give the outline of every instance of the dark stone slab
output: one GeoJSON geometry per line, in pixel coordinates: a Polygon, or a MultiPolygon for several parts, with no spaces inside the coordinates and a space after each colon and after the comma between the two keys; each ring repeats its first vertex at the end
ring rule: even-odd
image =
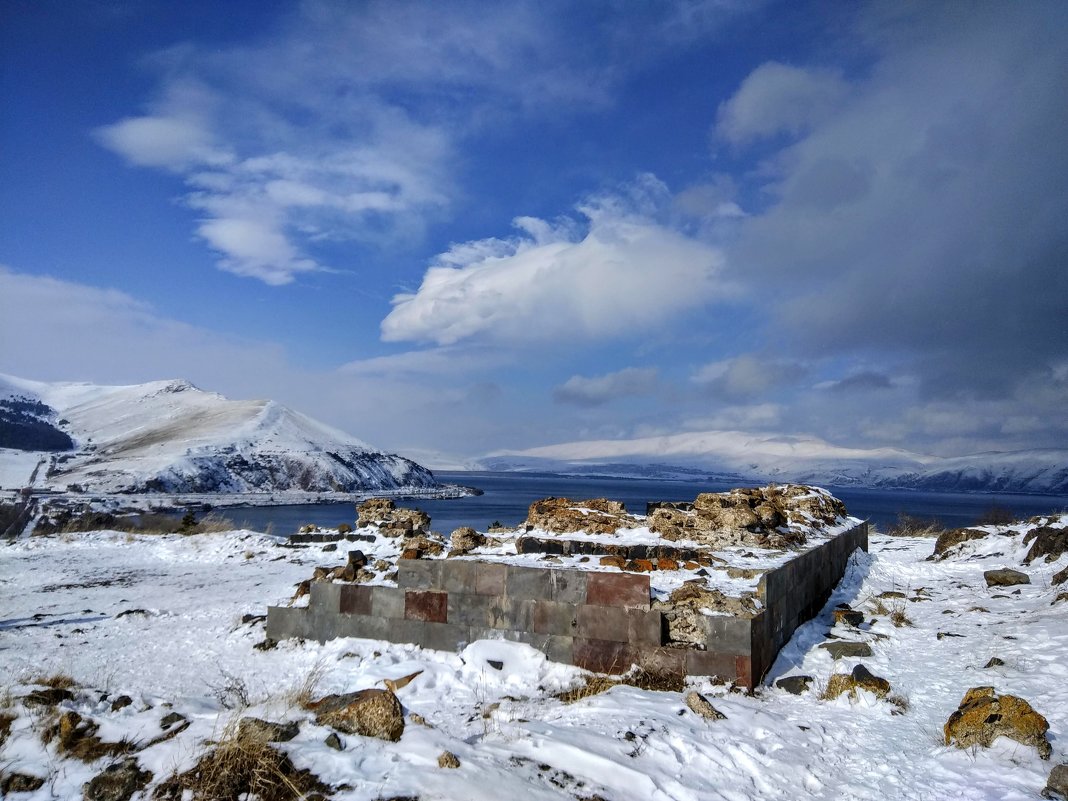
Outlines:
{"type": "Polygon", "coordinates": [[[478,568],[478,562],[466,560],[447,560],[442,567],[442,588],[449,593],[475,593],[477,584],[476,580],[478,568]]]}
{"type": "Polygon", "coordinates": [[[601,673],[619,674],[627,672],[636,661],[635,651],[629,643],[621,642],[591,639],[575,638],[573,642],[573,664],[586,670],[601,673]]]}
{"type": "Polygon", "coordinates": [[[465,593],[453,592],[448,594],[448,620],[454,624],[484,628],[490,628],[496,616],[493,609],[497,599],[490,596],[477,595],[473,593],[465,593]]]}
{"type": "Polygon", "coordinates": [[[424,628],[421,645],[429,649],[451,652],[455,652],[460,648],[464,647],[472,641],[472,631],[470,627],[446,623],[438,623],[426,622],[424,628]]]}
{"type": "Polygon", "coordinates": [[[512,599],[538,599],[551,600],[550,570],[542,568],[534,568],[509,565],[507,569],[505,594],[512,599]]]}
{"type": "Polygon", "coordinates": [[[781,678],[776,681],[774,686],[787,692],[796,695],[800,695],[807,691],[810,685],[814,680],[812,676],[802,675],[795,675],[781,678]]]}
{"type": "Polygon", "coordinates": [[[407,559],[399,559],[397,563],[398,577],[398,586],[403,589],[425,589],[440,590],[442,586],[441,581],[442,567],[445,562],[441,560],[407,559]]]}
{"type": "Polygon", "coordinates": [[[416,590],[406,590],[405,595],[405,619],[441,623],[447,623],[447,594],[443,592],[416,590]]]}
{"type": "Polygon", "coordinates": [[[357,585],[340,585],[340,613],[348,614],[370,615],[372,611],[372,587],[357,585]]]}
{"type": "Polygon", "coordinates": [[[687,650],[678,648],[652,647],[641,647],[637,651],[638,664],[645,670],[651,673],[678,675],[685,675],[687,650]]]}
{"type": "Polygon", "coordinates": [[[500,563],[477,562],[475,592],[480,595],[501,596],[505,594],[506,587],[507,565],[500,563]]]}
{"type": "Polygon", "coordinates": [[[310,585],[310,606],[329,612],[340,612],[340,600],[341,586],[328,581],[312,581],[310,585]]]}
{"type": "Polygon", "coordinates": [[[574,604],[540,600],[534,601],[532,623],[533,630],[536,634],[574,636],[578,628],[577,617],[577,608],[574,604]]]}
{"type": "Polygon", "coordinates": [[[999,587],[1012,586],[1030,583],[1030,577],[1025,573],[1013,569],[1006,568],[984,571],[984,578],[988,587],[999,587]]]}
{"type": "Polygon", "coordinates": [[[550,598],[553,601],[571,604],[584,604],[586,600],[589,572],[580,570],[550,569],[550,587],[551,591],[550,598]]]}
{"type": "Polygon", "coordinates": [[[586,604],[605,606],[624,606],[647,609],[650,604],[650,584],[648,576],[624,573],[590,572],[588,580],[586,604]]]}
{"type": "Polygon", "coordinates": [[[727,681],[734,681],[737,677],[736,656],[729,654],[725,654],[712,651],[686,650],[686,671],[688,675],[695,675],[712,676],[727,681]]]}
{"type": "Polygon", "coordinates": [[[859,658],[868,657],[872,655],[871,647],[866,643],[837,640],[828,642],[821,643],[819,647],[828,651],[835,660],[846,658],[859,658]]]}
{"type": "Polygon", "coordinates": [[[370,587],[371,593],[371,612],[376,616],[391,619],[403,618],[405,614],[405,591],[399,588],[379,586],[370,587]]]}
{"type": "Polygon", "coordinates": [[[308,617],[307,610],[302,608],[280,607],[269,607],[265,633],[267,638],[276,641],[291,638],[311,639],[308,628],[308,617]]]}

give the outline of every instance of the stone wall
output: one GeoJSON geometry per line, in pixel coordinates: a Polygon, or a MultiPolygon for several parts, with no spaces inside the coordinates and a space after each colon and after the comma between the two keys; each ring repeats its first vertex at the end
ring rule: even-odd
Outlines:
{"type": "Polygon", "coordinates": [[[764,575],[760,588],[765,610],[754,617],[704,616],[705,649],[668,645],[663,614],[651,608],[649,574],[527,567],[466,559],[431,560],[403,559],[398,562],[398,587],[312,582],[308,608],[271,607],[267,619],[267,637],[274,640],[298,637],[322,642],[336,637],[358,637],[419,644],[429,648],[452,651],[477,639],[505,639],[529,644],[545,653],[549,659],[598,672],[621,673],[636,664],[648,670],[693,675],[713,675],[751,688],[758,683],[796,627],[818,611],[841,576],[849,556],[857,547],[867,549],[867,527],[864,523],[764,575]]]}

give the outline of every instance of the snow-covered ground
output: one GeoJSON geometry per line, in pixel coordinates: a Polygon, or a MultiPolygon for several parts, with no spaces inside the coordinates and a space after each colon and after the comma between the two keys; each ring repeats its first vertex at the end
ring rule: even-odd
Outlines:
{"type": "Polygon", "coordinates": [[[708,721],[687,709],[682,693],[644,691],[623,685],[568,705],[553,696],[583,679],[577,668],[548,663],[538,652],[518,644],[480,641],[458,655],[375,641],[344,639],[322,645],[289,641],[265,652],[252,647],[263,638],[262,623],[240,620],[286,600],[314,566],[340,564],[346,549],[282,548],[277,540],[247,530],[190,537],[103,533],[21,541],[0,549],[0,634],[1,712],[17,715],[0,755],[0,773],[22,772],[47,779],[39,790],[11,797],[37,800],[82,798],[82,784],[105,768],[107,758],[88,766],[41,743],[45,712],[28,710],[21,701],[35,677],[67,673],[82,687],[61,705],[97,722],[102,739],[146,742],[160,734],[160,718],[173,710],[193,722],[181,735],[137,753],[140,765],[155,774],[149,789],[177,769],[186,770],[236,715],[301,721],[300,734],[279,748],[338,790],[333,798],[507,799],[804,799],[1035,799],[1053,765],[1068,759],[1068,602],[1051,603],[1068,585],[1051,586],[1051,576],[1068,565],[1068,556],[1024,566],[1021,530],[965,544],[958,558],[929,563],[933,540],[872,536],[870,554],[856,554],[847,575],[820,615],[797,631],[757,693],[750,697],[695,677],[691,686],[708,696],[726,720],[708,721]],[[344,734],[345,751],[334,751],[323,743],[329,732],[288,699],[292,690],[316,676],[318,693],[352,691],[417,672],[423,672],[397,693],[407,712],[423,716],[429,727],[409,720],[399,743],[344,734]],[[1023,697],[1048,719],[1054,759],[1042,762],[1034,749],[1002,738],[989,749],[945,747],[941,728],[968,688],[980,685],[1023,697]],[[818,693],[833,672],[847,672],[858,662],[890,681],[897,705],[861,692],[858,699],[819,700],[818,693]],[[872,657],[835,662],[819,646],[829,635],[871,643],[872,657]],[[982,571],[1004,565],[1027,571],[1032,584],[1006,589],[987,589],[982,571]],[[800,673],[815,676],[814,689],[797,697],[771,685],[782,676],[800,673]],[[832,608],[840,602],[866,611],[860,630],[833,625],[832,608]],[[459,756],[460,769],[440,769],[436,759],[445,749],[459,756]],[[888,610],[878,613],[873,601],[887,590],[906,596],[882,600],[888,610]],[[134,704],[112,712],[111,702],[124,693],[134,704]],[[896,627],[888,612],[901,611],[912,624],[896,627]],[[230,709],[243,693],[252,707],[230,709]],[[985,669],[992,656],[1005,664],[985,669]]]}

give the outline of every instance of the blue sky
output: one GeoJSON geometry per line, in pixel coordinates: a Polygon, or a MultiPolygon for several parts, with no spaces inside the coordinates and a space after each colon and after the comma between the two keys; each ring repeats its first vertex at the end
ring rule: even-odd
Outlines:
{"type": "Polygon", "coordinates": [[[0,12],[0,370],[38,379],[125,383],[179,376],[234,397],[274,397],[385,448],[462,457],[561,442],[725,429],[818,436],[854,448],[899,447],[944,455],[1068,444],[1068,46],[1068,11],[1063,3],[486,3],[12,2],[0,12]]]}

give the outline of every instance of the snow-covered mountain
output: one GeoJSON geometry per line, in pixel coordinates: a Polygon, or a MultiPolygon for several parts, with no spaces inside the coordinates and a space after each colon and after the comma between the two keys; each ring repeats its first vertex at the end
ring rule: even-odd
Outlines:
{"type": "Polygon", "coordinates": [[[789,481],[827,485],[972,491],[1009,492],[1068,495],[1068,450],[1058,449],[982,453],[949,458],[923,455],[896,448],[860,449],[839,447],[818,438],[760,434],[732,431],[710,431],[625,440],[581,441],[517,451],[498,451],[480,460],[487,470],[539,470],[567,473],[594,473],[650,477],[685,476],[697,473],[732,479],[762,481],[789,481]]]}
{"type": "Polygon", "coordinates": [[[0,374],[0,485],[6,488],[26,485],[36,464],[43,461],[35,486],[63,490],[75,485],[87,492],[239,493],[284,491],[339,492],[436,488],[440,486],[430,471],[407,459],[377,451],[366,443],[271,401],[234,401],[179,380],[124,386],[100,386],[82,383],[42,383],[0,374]]]}

